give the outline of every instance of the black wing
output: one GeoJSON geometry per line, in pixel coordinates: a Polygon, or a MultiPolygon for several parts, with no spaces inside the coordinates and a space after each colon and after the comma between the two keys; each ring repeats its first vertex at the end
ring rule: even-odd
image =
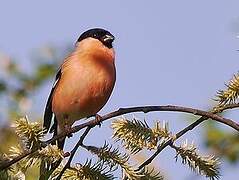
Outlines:
{"type": "MultiPolygon", "coordinates": [[[[54,84],[51,91],[49,96],[47,102],[44,114],[44,120],[43,127],[48,130],[46,131],[48,132],[50,128],[51,122],[53,116],[52,107],[52,100],[53,94],[57,84],[59,81],[61,77],[61,67],[57,72],[54,84]]],[[[55,126],[55,121],[54,124],[53,126],[55,126]]]]}

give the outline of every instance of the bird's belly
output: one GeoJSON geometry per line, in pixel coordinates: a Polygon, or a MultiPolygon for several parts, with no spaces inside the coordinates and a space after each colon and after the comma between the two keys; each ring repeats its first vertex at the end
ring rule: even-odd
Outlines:
{"type": "MultiPolygon", "coordinates": [[[[90,73],[83,76],[74,76],[74,78],[67,78],[67,82],[65,81],[63,76],[62,79],[62,83],[57,87],[55,92],[57,99],[53,97],[53,102],[54,106],[53,110],[58,120],[64,122],[64,124],[71,125],[77,120],[94,115],[103,107],[109,98],[113,88],[115,80],[114,76],[105,73],[101,73],[95,74],[90,73]]],[[[58,124],[61,126],[63,125],[60,123],[58,124]]]]}
{"type": "Polygon", "coordinates": [[[73,117],[71,118],[76,120],[84,117],[88,117],[92,115],[95,115],[105,104],[109,98],[110,95],[112,91],[113,87],[111,87],[105,82],[101,82],[103,83],[95,83],[80,91],[77,91],[73,92],[73,95],[71,100],[69,103],[69,113],[73,117]]]}

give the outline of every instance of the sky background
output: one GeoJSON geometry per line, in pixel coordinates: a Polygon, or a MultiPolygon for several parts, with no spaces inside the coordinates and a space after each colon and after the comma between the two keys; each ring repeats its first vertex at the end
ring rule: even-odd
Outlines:
{"type": "MultiPolygon", "coordinates": [[[[73,46],[79,35],[86,30],[93,27],[101,27],[109,30],[116,38],[114,45],[116,53],[117,81],[113,94],[110,100],[101,112],[103,114],[122,107],[141,105],[164,105],[171,104],[198,108],[207,110],[212,104],[212,99],[218,89],[224,88],[224,82],[228,81],[234,73],[238,72],[239,66],[238,60],[239,56],[239,40],[237,36],[239,32],[239,1],[235,0],[220,1],[216,0],[206,0],[194,1],[188,0],[174,1],[170,0],[166,1],[160,0],[151,1],[135,0],[128,1],[124,0],[118,1],[103,0],[99,1],[62,1],[52,0],[32,1],[28,0],[16,1],[10,0],[6,1],[0,0],[0,52],[16,58],[25,70],[30,70],[29,64],[32,51],[50,44],[60,46],[71,44],[73,46]]],[[[174,152],[167,148],[154,162],[159,166],[169,179],[173,180],[184,179],[191,179],[193,174],[179,162],[175,163],[174,158],[174,152]]],[[[164,113],[151,113],[147,115],[135,114],[135,116],[151,121],[158,119],[168,121],[173,132],[177,132],[188,123],[184,121],[185,115],[177,113],[164,113]]],[[[102,127],[90,136],[88,142],[100,145],[112,135],[107,122],[102,127]],[[98,142],[99,138],[103,141],[98,142]]],[[[38,112],[43,113],[45,103],[53,81],[46,84],[41,93],[33,99],[33,104],[37,104],[38,112]]],[[[238,178],[238,167],[223,163],[221,172],[223,180],[238,178]]],[[[208,153],[201,141],[202,134],[201,127],[183,137],[198,144],[202,153],[208,153]]],[[[237,119],[239,113],[230,113],[228,117],[237,119]]],[[[72,142],[68,142],[68,148],[72,147],[72,142]]],[[[76,141],[76,137],[72,137],[72,141],[76,141]]],[[[27,113],[31,118],[31,112],[27,113]]],[[[64,58],[59,59],[60,63],[64,58]]]]}

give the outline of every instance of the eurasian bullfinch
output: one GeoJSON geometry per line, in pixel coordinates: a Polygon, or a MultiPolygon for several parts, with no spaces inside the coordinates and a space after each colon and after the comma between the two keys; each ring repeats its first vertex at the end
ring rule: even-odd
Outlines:
{"type": "MultiPolygon", "coordinates": [[[[115,53],[112,44],[114,40],[114,36],[108,31],[99,28],[95,28],[86,31],[81,35],[77,41],[76,46],[72,53],[66,58],[58,71],[56,75],[55,82],[49,96],[45,110],[43,127],[55,135],[64,131],[71,127],[75,121],[97,115],[97,112],[105,105],[111,94],[115,83],[116,78],[115,57],[115,53]],[[50,129],[52,119],[54,119],[54,123],[50,129]]],[[[58,140],[57,145],[61,150],[64,146],[65,138],[58,140]]]]}

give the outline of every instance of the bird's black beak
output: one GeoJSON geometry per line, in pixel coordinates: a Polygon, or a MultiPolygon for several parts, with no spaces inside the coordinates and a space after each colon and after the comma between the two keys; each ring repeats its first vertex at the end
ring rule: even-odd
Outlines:
{"type": "Polygon", "coordinates": [[[116,38],[112,35],[106,34],[107,35],[103,36],[102,41],[107,44],[111,44],[114,40],[116,38]]]}

